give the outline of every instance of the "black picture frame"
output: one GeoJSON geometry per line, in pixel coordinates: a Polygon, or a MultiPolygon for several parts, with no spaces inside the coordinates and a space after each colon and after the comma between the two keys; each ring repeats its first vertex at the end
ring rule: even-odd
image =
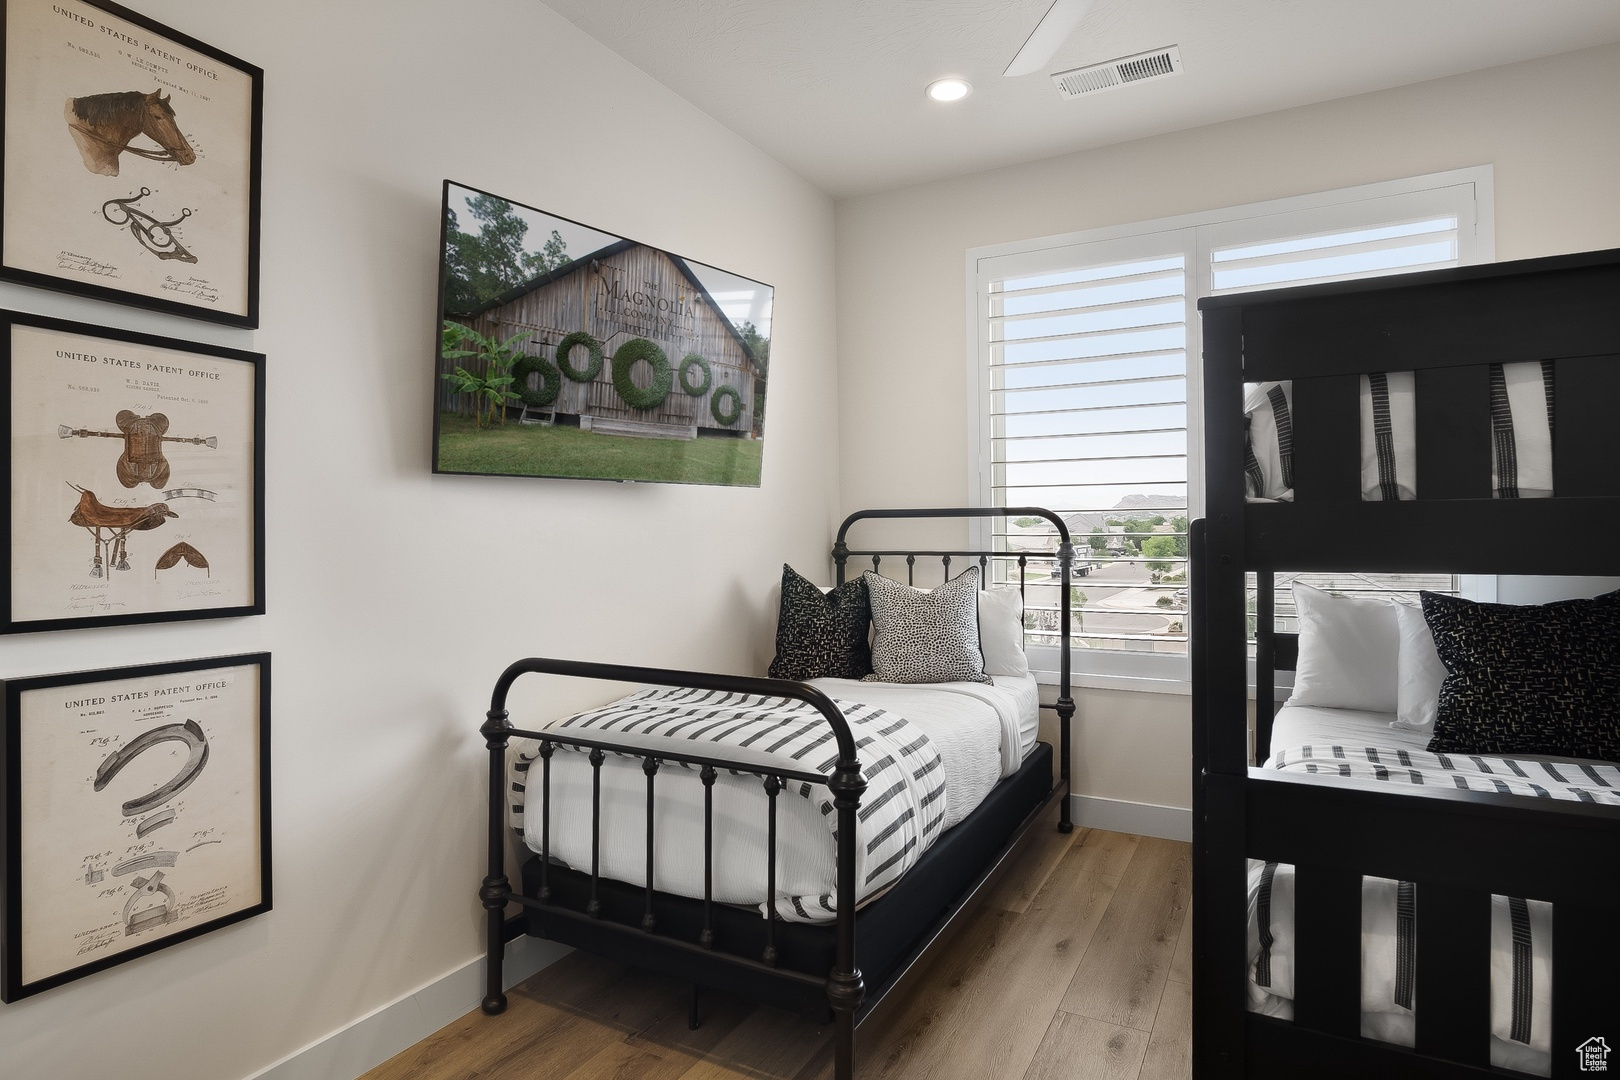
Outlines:
{"type": "MultiPolygon", "coordinates": [[[[0,545],[7,554],[6,572],[0,575],[0,635],[92,627],[262,615],[265,611],[265,356],[260,353],[0,309],[0,445],[7,449],[7,465],[0,477],[0,545]],[[92,477],[81,473],[59,477],[82,494],[70,517],[54,502],[30,515],[19,492],[18,475],[51,452],[66,456],[68,443],[90,443],[95,436],[107,437],[92,477]],[[57,547],[59,525],[93,530],[78,521],[87,497],[112,522],[122,507],[102,505],[90,483],[111,494],[106,503],[138,502],[134,493],[150,488],[163,520],[125,526],[94,529],[94,558],[88,574],[67,568],[57,547]],[[159,528],[177,519],[184,534],[152,564],[151,580],[204,570],[208,583],[223,583],[215,605],[196,582],[178,591],[165,581],[149,587],[141,573],[145,601],[117,591],[115,579],[129,580],[114,560],[137,544],[137,568],[158,551],[159,528]],[[224,456],[234,463],[222,493],[188,483],[188,476],[174,473],[162,447],[165,442],[224,456]],[[230,421],[251,444],[250,452],[233,439],[188,429],[153,433],[157,420],[167,426],[170,414],[206,417],[216,405],[221,420],[230,421]],[[197,506],[214,503],[213,528],[226,530],[211,563],[188,530],[197,506]],[[142,444],[149,462],[152,439],[159,439],[156,465],[144,479],[127,462],[138,461],[142,444]],[[132,407],[155,421],[142,430],[125,430],[123,409],[132,407]],[[56,393],[64,404],[61,416],[40,412],[37,393],[56,393]],[[251,395],[251,402],[223,399],[215,379],[251,395]],[[143,377],[141,387],[118,389],[113,383],[130,370],[143,377]],[[58,371],[32,367],[49,351],[45,363],[66,365],[58,371]],[[127,405],[111,400],[103,389],[126,395],[127,405]],[[191,383],[216,397],[191,396],[191,383]],[[240,538],[230,527],[251,529],[251,538],[240,538]],[[168,505],[185,498],[184,514],[168,505]],[[76,397],[95,404],[79,410],[76,397]]],[[[53,476],[47,490],[58,497],[53,476]]],[[[199,527],[210,528],[206,512],[199,527]]]]}
{"type": "MultiPolygon", "coordinates": [[[[272,910],[271,739],[271,657],[264,652],[127,667],[0,680],[0,699],[4,709],[0,756],[0,864],[6,876],[0,894],[0,1001],[11,1003],[272,910]],[[38,721],[30,709],[56,704],[55,691],[112,684],[132,696],[177,687],[175,718],[186,714],[206,746],[201,761],[184,783],[136,823],[125,802],[120,820],[117,797],[133,788],[96,790],[89,774],[71,773],[73,759],[53,762],[56,771],[25,758],[38,721]],[[104,923],[62,945],[62,927],[49,934],[38,925],[41,917],[74,926],[65,904],[37,917],[23,875],[23,853],[36,825],[27,819],[27,785],[55,783],[98,802],[95,817],[108,815],[137,841],[145,835],[204,840],[184,854],[152,850],[128,860],[141,868],[128,871],[113,863],[126,852],[103,849],[84,859],[84,882],[66,886],[95,896],[93,919],[117,918],[110,930],[104,923]],[[250,881],[215,885],[200,861],[185,862],[185,854],[225,844],[199,829],[206,806],[188,807],[183,800],[203,803],[215,794],[190,781],[223,770],[228,778],[249,780],[257,789],[248,824],[230,839],[251,852],[232,854],[226,863],[250,867],[250,881]],[[218,692],[253,707],[252,732],[230,732],[199,697],[231,683],[231,672],[256,669],[256,686],[218,692]],[[34,958],[53,949],[59,953],[70,947],[95,958],[56,965],[34,958]],[[233,885],[243,888],[242,904],[221,902],[233,885]],[[166,828],[147,834],[145,825],[167,814],[166,828]],[[178,894],[162,878],[167,871],[180,887],[178,894]],[[185,883],[188,867],[203,880],[185,883]],[[154,906],[131,907],[151,895],[154,906]],[[157,882],[141,873],[155,865],[157,882]],[[147,938],[117,949],[128,937],[147,938]],[[125,891],[131,894],[116,913],[117,902],[125,891]],[[37,691],[41,701],[24,700],[37,691]]],[[[147,705],[124,704],[123,711],[94,701],[112,694],[97,694],[70,703],[85,721],[71,725],[64,738],[80,744],[79,765],[107,753],[97,779],[122,749],[137,745],[116,735],[104,745],[93,742],[147,705]]],[[[62,846],[68,863],[80,855],[72,843],[87,836],[52,836],[52,847],[62,846]]],[[[132,757],[163,740],[150,740],[156,729],[145,723],[146,740],[132,757]]],[[[53,708],[48,727],[63,729],[53,708]]],[[[155,798],[175,783],[171,781],[148,796],[155,798]]],[[[197,760],[193,754],[182,774],[197,760]]]]}
{"type": "MultiPolygon", "coordinates": [[[[9,89],[0,116],[0,279],[238,327],[255,328],[259,325],[262,163],[263,71],[259,67],[109,0],[0,0],[0,77],[9,89]],[[246,98],[247,128],[241,143],[215,159],[230,163],[223,188],[212,174],[198,188],[188,184],[184,169],[169,173],[153,166],[179,160],[145,162],[94,182],[100,191],[90,203],[63,212],[63,222],[93,213],[98,199],[108,225],[95,227],[104,238],[94,250],[60,249],[55,256],[44,256],[36,243],[29,256],[15,251],[6,234],[16,211],[16,225],[37,223],[40,215],[33,207],[25,216],[9,199],[19,166],[6,155],[6,147],[25,138],[7,139],[18,119],[12,112],[36,103],[30,119],[42,126],[51,97],[28,103],[11,91],[12,12],[41,6],[59,15],[54,24],[65,38],[71,33],[86,39],[76,52],[90,55],[110,73],[126,66],[137,69],[111,82],[154,86],[190,153],[208,163],[208,146],[195,146],[195,135],[185,135],[170,101],[178,94],[181,111],[212,99],[203,91],[222,85],[218,76],[227,71],[233,75],[233,98],[246,98]],[[231,270],[229,296],[196,274],[165,271],[155,286],[149,279],[156,269],[147,257],[155,255],[164,269],[199,262],[181,243],[177,254],[173,243],[182,232],[208,230],[223,206],[184,225],[193,201],[227,199],[233,212],[239,204],[246,221],[216,236],[245,246],[246,268],[239,287],[231,270]],[[138,288],[104,284],[133,268],[135,277],[149,280],[138,288]],[[139,217],[114,203],[138,204],[144,195],[173,205],[151,204],[154,214],[136,205],[139,217]],[[138,237],[143,225],[156,227],[157,247],[138,237]],[[135,58],[146,59],[154,56],[149,76],[135,58]],[[51,257],[56,270],[39,268],[51,257]],[[129,232],[135,239],[117,239],[118,232],[129,232]],[[131,25],[145,38],[128,33],[131,25]],[[122,34],[107,34],[109,24],[122,34]]],[[[80,177],[78,166],[62,163],[62,141],[82,139],[64,123],[65,135],[45,141],[43,129],[28,136],[50,150],[51,166],[38,149],[26,159],[40,171],[57,168],[34,186],[54,189],[51,178],[80,177]]],[[[112,150],[114,161],[153,154],[140,133],[141,148],[112,150]]],[[[112,97],[111,87],[97,83],[87,87],[95,96],[112,97]]],[[[83,136],[105,145],[118,139],[93,133],[83,136]]],[[[51,47],[73,46],[75,42],[50,40],[51,47]]]]}

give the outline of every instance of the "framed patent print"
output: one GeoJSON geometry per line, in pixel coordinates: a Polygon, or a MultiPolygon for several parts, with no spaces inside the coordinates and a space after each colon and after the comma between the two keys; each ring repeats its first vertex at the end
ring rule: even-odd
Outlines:
{"type": "Polygon", "coordinates": [[[0,425],[9,454],[0,509],[0,529],[8,554],[8,572],[0,581],[0,634],[264,613],[263,474],[263,355],[0,310],[0,425]]]}
{"type": "Polygon", "coordinates": [[[0,211],[0,276],[15,281],[245,327],[258,325],[260,158],[263,84],[260,69],[108,0],[0,0],[4,8],[4,99],[0,211]]]}
{"type": "Polygon", "coordinates": [[[2,681],[4,729],[0,750],[0,801],[5,809],[0,835],[5,880],[0,902],[0,997],[8,1003],[271,910],[270,812],[270,657],[263,653],[2,681]]]}

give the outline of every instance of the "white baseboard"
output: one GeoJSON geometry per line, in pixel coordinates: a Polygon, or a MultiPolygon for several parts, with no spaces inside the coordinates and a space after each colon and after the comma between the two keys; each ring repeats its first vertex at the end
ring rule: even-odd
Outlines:
{"type": "MultiPolygon", "coordinates": [[[[244,1080],[336,1080],[357,1077],[479,1006],[484,992],[484,958],[480,956],[356,1020],[244,1080]]],[[[1071,815],[1079,826],[1190,842],[1193,814],[1187,809],[1072,794],[1071,815]]],[[[509,944],[504,970],[504,983],[508,988],[549,965],[570,950],[563,946],[524,935],[509,944]]]]}
{"type": "Polygon", "coordinates": [[[1191,842],[1192,837],[1193,814],[1190,809],[1124,801],[1076,794],[1071,796],[1071,817],[1076,824],[1084,827],[1191,842]]]}
{"type": "MultiPolygon", "coordinates": [[[[482,955],[352,1022],[251,1076],[245,1080],[342,1080],[357,1077],[481,1005],[484,992],[485,966],[482,955]]],[[[508,944],[503,974],[507,989],[571,951],[562,945],[525,935],[508,944]]]]}

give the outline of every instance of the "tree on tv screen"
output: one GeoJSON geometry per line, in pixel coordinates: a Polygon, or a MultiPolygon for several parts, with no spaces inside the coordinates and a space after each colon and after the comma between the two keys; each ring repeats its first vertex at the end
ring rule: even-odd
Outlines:
{"type": "Polygon", "coordinates": [[[571,262],[563,239],[555,229],[538,251],[530,250],[525,242],[530,226],[506,200],[481,194],[467,198],[467,209],[478,225],[477,231],[463,231],[455,207],[447,207],[446,276],[445,309],[447,313],[466,313],[476,311],[495,298],[526,281],[571,262]]]}

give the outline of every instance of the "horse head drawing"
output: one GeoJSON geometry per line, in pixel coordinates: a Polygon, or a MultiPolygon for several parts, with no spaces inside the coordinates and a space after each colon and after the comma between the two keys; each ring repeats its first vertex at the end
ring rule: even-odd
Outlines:
{"type": "Polygon", "coordinates": [[[170,98],[156,89],[150,93],[135,91],[102,94],[67,99],[64,114],[70,132],[87,168],[95,174],[118,176],[120,155],[127,152],[156,161],[171,161],[183,166],[192,164],[196,159],[195,151],[179,128],[170,98]],[[156,150],[130,146],[130,141],[143,134],[162,149],[156,150]]]}

